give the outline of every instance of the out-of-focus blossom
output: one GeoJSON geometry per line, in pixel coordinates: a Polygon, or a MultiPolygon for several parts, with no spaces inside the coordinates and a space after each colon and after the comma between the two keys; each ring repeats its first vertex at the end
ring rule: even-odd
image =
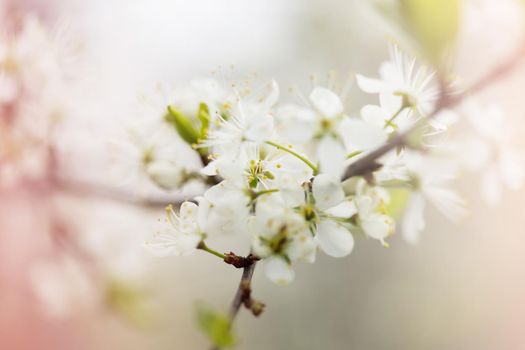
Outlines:
{"type": "Polygon", "coordinates": [[[68,108],[67,95],[67,75],[68,69],[64,57],[66,50],[62,47],[64,43],[33,16],[27,15],[10,17],[7,12],[1,20],[4,27],[0,29],[0,186],[11,186],[21,181],[40,179],[47,175],[52,158],[51,149],[55,127],[68,108]],[[18,21],[16,26],[10,25],[12,21],[18,21]]]}
{"type": "Polygon", "coordinates": [[[467,166],[469,170],[479,172],[481,177],[481,193],[488,204],[495,205],[501,201],[503,188],[517,190],[523,186],[525,179],[525,153],[516,146],[516,140],[511,130],[505,122],[504,113],[502,109],[495,105],[485,106],[474,100],[468,100],[462,106],[460,113],[467,120],[470,132],[460,142],[463,152],[462,160],[467,166]]]}

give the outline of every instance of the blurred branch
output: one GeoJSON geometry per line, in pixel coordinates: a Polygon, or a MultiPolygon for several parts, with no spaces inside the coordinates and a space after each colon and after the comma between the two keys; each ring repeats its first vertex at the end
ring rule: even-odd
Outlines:
{"type": "Polygon", "coordinates": [[[406,146],[411,135],[415,131],[425,124],[426,119],[435,117],[438,113],[444,109],[453,107],[460,103],[467,96],[477,93],[491,85],[491,84],[504,78],[512,71],[516,68],[525,55],[525,40],[519,47],[514,54],[510,56],[507,60],[490,71],[484,76],[460,94],[450,95],[446,85],[441,80],[441,93],[435,108],[427,118],[423,118],[418,122],[404,132],[398,135],[389,142],[383,145],[350,165],[346,170],[343,176],[343,180],[356,176],[368,176],[374,171],[382,167],[377,161],[379,158],[397,147],[406,146]]]}
{"type": "Polygon", "coordinates": [[[163,208],[170,204],[176,206],[181,205],[183,201],[180,197],[176,197],[169,199],[143,198],[139,196],[133,195],[126,191],[109,186],[69,179],[55,178],[54,177],[53,182],[54,187],[65,192],[79,196],[103,199],[149,208],[163,208]]]}
{"type": "Polygon", "coordinates": [[[490,84],[494,82],[502,79],[512,71],[525,56],[525,40],[512,55],[504,62],[496,67],[475,83],[468,88],[465,93],[473,94],[478,92],[489,86],[490,84]]]}

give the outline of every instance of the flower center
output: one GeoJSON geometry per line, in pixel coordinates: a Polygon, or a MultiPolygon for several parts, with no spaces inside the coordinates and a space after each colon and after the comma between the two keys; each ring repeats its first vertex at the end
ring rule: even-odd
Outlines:
{"type": "Polygon", "coordinates": [[[247,178],[250,188],[256,188],[259,182],[266,180],[271,180],[275,178],[273,174],[269,171],[265,170],[264,165],[264,161],[260,160],[255,160],[251,159],[249,167],[247,171],[247,178]]]}

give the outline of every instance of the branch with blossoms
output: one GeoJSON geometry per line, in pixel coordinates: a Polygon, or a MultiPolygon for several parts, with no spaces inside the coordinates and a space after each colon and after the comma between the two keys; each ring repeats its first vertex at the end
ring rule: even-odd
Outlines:
{"type": "MultiPolygon", "coordinates": [[[[462,169],[481,171],[482,194],[491,204],[499,199],[502,187],[517,188],[523,184],[524,164],[521,152],[513,147],[503,129],[500,109],[484,107],[466,98],[508,74],[525,54],[525,44],[513,56],[463,92],[453,92],[446,75],[433,72],[392,45],[390,59],[381,66],[379,80],[357,75],[356,80],[362,91],[379,96],[379,103],[364,106],[358,113],[349,113],[343,102],[342,94],[328,84],[315,86],[302,103],[279,103],[279,88],[275,81],[255,91],[240,86],[227,89],[211,79],[192,81],[189,87],[168,92],[169,107],[162,105],[157,117],[142,120],[128,128],[130,144],[115,144],[117,152],[132,157],[125,162],[124,175],[136,177],[133,189],[146,182],[168,192],[194,184],[203,191],[190,201],[147,199],[113,187],[81,182],[57,174],[54,146],[48,139],[54,129],[55,101],[65,90],[66,83],[39,69],[46,67],[63,68],[55,55],[37,55],[36,52],[52,52],[43,28],[31,19],[21,27],[22,31],[0,41],[0,63],[0,187],[12,184],[13,178],[33,190],[46,196],[56,189],[82,196],[100,197],[144,207],[166,206],[165,224],[147,244],[147,248],[157,255],[185,255],[201,250],[243,271],[228,313],[218,313],[206,307],[199,307],[199,323],[217,350],[237,342],[232,333],[234,321],[243,306],[256,317],[264,311],[265,305],[253,295],[252,280],[256,266],[263,265],[266,276],[277,284],[289,284],[295,277],[294,266],[301,262],[313,263],[319,251],[336,258],[347,256],[353,251],[355,237],[372,238],[387,248],[391,237],[397,229],[409,243],[417,242],[425,227],[424,208],[429,204],[454,221],[465,214],[463,199],[449,187],[450,181],[462,169]],[[210,242],[225,233],[250,241],[250,253],[246,256],[214,250],[210,242]],[[474,135],[458,139],[448,133],[462,122],[467,122],[474,135]],[[30,155],[38,154],[44,158],[42,176],[33,179],[34,161],[30,155]],[[28,128],[37,119],[24,107],[35,103],[44,127],[28,128]],[[45,64],[30,65],[12,63],[31,61],[36,56],[45,64]]],[[[93,294],[113,307],[122,308],[118,298],[140,300],[134,290],[102,273],[90,251],[84,248],[73,233],[57,219],[51,235],[65,262],[59,283],[71,279],[70,255],[83,264],[73,264],[87,286],[104,286],[93,294]]]]}
{"type": "MultiPolygon", "coordinates": [[[[462,198],[448,186],[458,171],[461,160],[451,160],[458,150],[448,147],[455,142],[444,137],[463,115],[472,120],[468,112],[473,102],[463,100],[501,78],[515,67],[525,48],[521,47],[515,55],[464,92],[450,92],[454,83],[446,80],[394,46],[390,50],[391,60],[382,64],[380,80],[357,75],[357,84],[364,92],[379,95],[380,105],[365,105],[358,116],[346,114],[341,98],[334,91],[322,86],[315,87],[305,104],[278,104],[279,88],[274,81],[259,93],[235,90],[230,95],[213,81],[200,82],[198,90],[208,92],[199,98],[194,116],[182,113],[176,104],[171,104],[164,119],[176,132],[204,162],[200,174],[211,178],[214,185],[192,201],[183,202],[178,213],[171,205],[167,207],[166,225],[146,243],[147,249],[158,255],[185,255],[201,249],[244,271],[228,315],[220,316],[209,311],[200,316],[201,324],[217,349],[236,342],[230,331],[237,314],[243,305],[257,317],[264,310],[264,303],[252,298],[251,282],[256,266],[260,260],[270,281],[283,285],[289,283],[296,277],[292,266],[299,262],[314,263],[318,250],[337,258],[347,256],[354,249],[354,236],[368,237],[387,247],[389,238],[396,230],[396,223],[391,214],[395,188],[405,191],[401,228],[404,238],[411,243],[417,242],[425,226],[423,210],[427,202],[453,221],[463,217],[466,210],[462,198]],[[251,252],[245,257],[232,252],[224,254],[209,247],[207,241],[222,234],[245,236],[251,241],[251,252]]],[[[515,185],[523,179],[523,166],[518,166],[502,176],[515,185]]],[[[524,164],[515,151],[507,148],[502,152],[495,150],[494,155],[511,154],[517,165],[524,164]]],[[[174,167],[156,174],[157,179],[169,179],[174,167]]]]}

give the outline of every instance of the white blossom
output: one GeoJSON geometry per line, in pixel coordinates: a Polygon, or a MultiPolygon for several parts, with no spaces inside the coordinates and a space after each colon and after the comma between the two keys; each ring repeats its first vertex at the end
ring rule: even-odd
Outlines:
{"type": "MultiPolygon", "coordinates": [[[[279,87],[273,80],[261,94],[241,94],[235,90],[230,94],[209,83],[202,93],[205,106],[199,104],[200,111],[212,109],[216,115],[191,117],[191,121],[175,121],[176,129],[202,161],[197,175],[212,184],[195,200],[200,204],[185,202],[178,216],[171,210],[172,226],[154,241],[154,247],[165,254],[185,255],[199,248],[221,257],[220,253],[210,251],[203,241],[210,235],[227,234],[251,240],[250,252],[262,261],[267,278],[278,284],[289,284],[295,277],[295,265],[300,262],[314,263],[318,249],[333,257],[345,257],[353,251],[356,234],[376,240],[384,246],[396,230],[396,222],[390,214],[393,204],[404,205],[404,213],[400,220],[403,236],[410,243],[416,243],[425,227],[424,210],[431,205],[451,220],[459,220],[466,212],[464,200],[448,186],[463,165],[454,158],[457,148],[448,135],[458,124],[458,111],[445,109],[431,118],[424,119],[433,109],[439,93],[434,73],[393,46],[391,50],[391,61],[382,63],[379,80],[357,75],[358,84],[364,91],[379,94],[379,105],[368,104],[360,108],[359,116],[345,111],[343,99],[331,89],[316,85],[302,104],[278,104],[279,87]],[[395,149],[381,156],[368,174],[343,178],[346,168],[417,123],[423,124],[419,142],[395,149]],[[390,189],[401,189],[409,193],[405,204],[398,204],[390,194],[390,189]],[[192,207],[192,216],[185,212],[192,207]]],[[[512,188],[521,183],[523,171],[517,155],[503,140],[505,136],[491,116],[475,122],[478,132],[489,145],[496,144],[495,151],[487,151],[488,146],[478,142],[478,151],[469,161],[476,166],[490,165],[493,170],[483,177],[487,187],[496,192],[501,182],[512,188]]],[[[146,169],[150,177],[165,188],[174,187],[181,181],[162,159],[162,152],[146,169]]],[[[170,104],[187,114],[180,101],[174,99],[170,104]]],[[[189,105],[194,106],[199,99],[189,93],[189,105]]]]}
{"type": "Polygon", "coordinates": [[[468,136],[462,143],[463,155],[462,159],[470,170],[479,172],[481,177],[481,192],[486,202],[492,205],[496,205],[501,201],[503,187],[516,190],[522,187],[525,180],[525,155],[522,150],[516,147],[512,132],[504,122],[504,113],[499,107],[493,105],[484,107],[472,99],[463,103],[461,110],[462,115],[466,117],[469,124],[475,133],[468,136]]]}
{"type": "Polygon", "coordinates": [[[409,200],[407,208],[402,222],[403,234],[406,240],[411,243],[417,243],[421,232],[425,226],[423,213],[427,202],[434,206],[439,212],[452,221],[457,221],[465,217],[467,213],[464,200],[454,191],[450,188],[450,181],[454,178],[455,174],[448,171],[443,164],[428,158],[424,158],[419,154],[407,152],[404,155],[405,162],[413,191],[409,200]]]}
{"type": "Polygon", "coordinates": [[[198,244],[204,238],[205,232],[201,229],[205,225],[199,215],[199,206],[191,202],[185,202],[181,205],[179,215],[175,211],[171,205],[166,208],[167,217],[164,221],[165,227],[154,235],[150,240],[145,243],[148,250],[155,254],[160,256],[175,255],[185,255],[193,253],[196,249],[198,244]]]}
{"type": "Polygon", "coordinates": [[[415,57],[411,57],[402,51],[395,45],[390,45],[390,60],[383,63],[379,68],[380,79],[372,79],[359,74],[356,76],[359,87],[364,91],[368,93],[373,93],[386,94],[389,99],[396,98],[398,108],[405,103],[420,114],[424,116],[431,112],[438,97],[439,91],[435,78],[435,73],[427,67],[423,65],[418,65],[415,57]]]}
{"type": "Polygon", "coordinates": [[[309,229],[307,221],[298,213],[291,208],[287,207],[278,194],[263,196],[257,203],[256,215],[251,218],[249,228],[254,234],[252,241],[252,251],[258,256],[265,259],[265,271],[269,279],[279,284],[288,284],[295,276],[291,265],[297,261],[314,262],[317,244],[309,229]]]}

